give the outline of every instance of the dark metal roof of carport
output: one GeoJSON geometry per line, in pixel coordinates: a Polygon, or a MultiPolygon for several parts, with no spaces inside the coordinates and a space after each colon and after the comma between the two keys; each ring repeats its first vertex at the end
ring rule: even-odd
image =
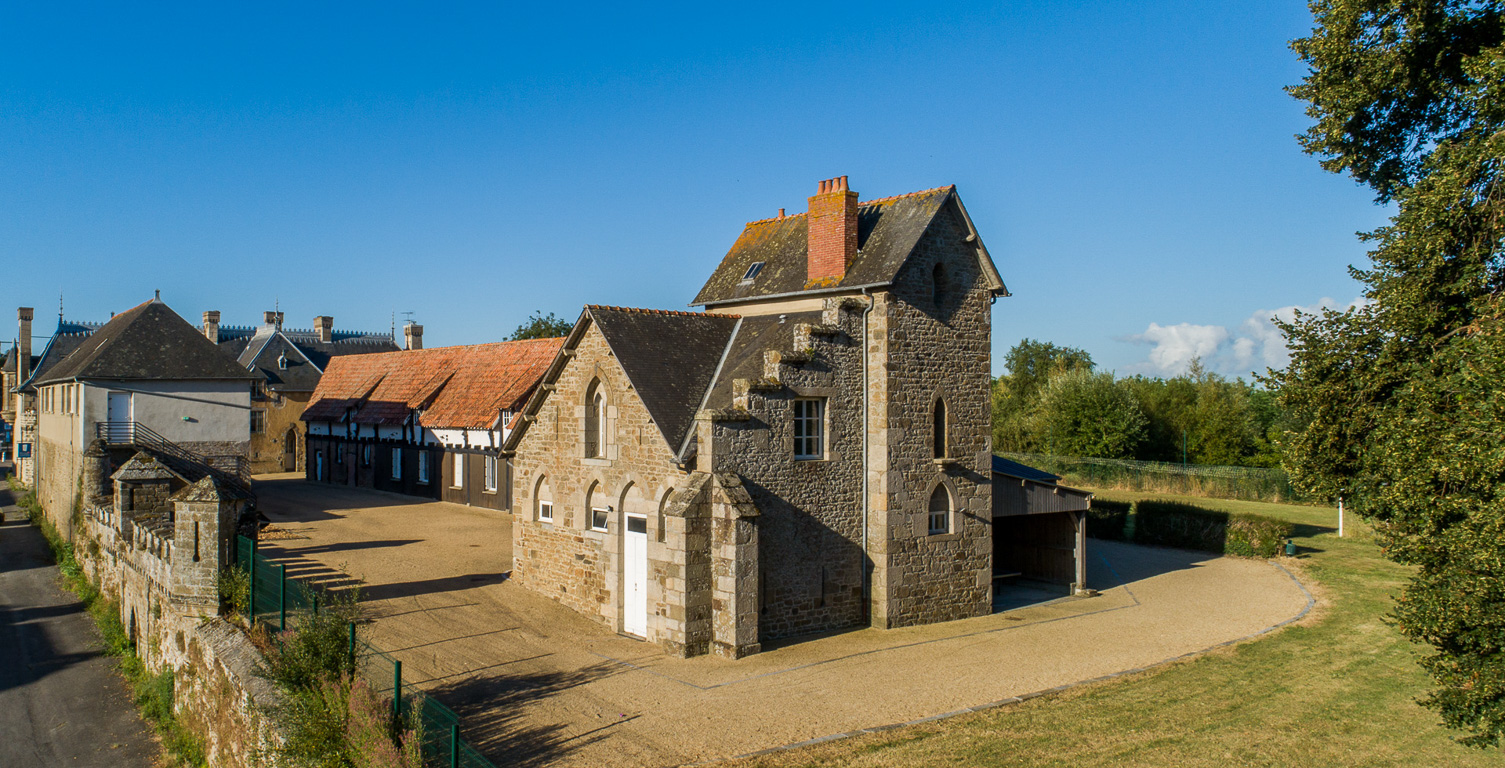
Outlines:
{"type": "Polygon", "coordinates": [[[1058,484],[1059,476],[994,455],[992,464],[993,476],[993,517],[1084,511],[1089,509],[1093,493],[1058,484]]]}

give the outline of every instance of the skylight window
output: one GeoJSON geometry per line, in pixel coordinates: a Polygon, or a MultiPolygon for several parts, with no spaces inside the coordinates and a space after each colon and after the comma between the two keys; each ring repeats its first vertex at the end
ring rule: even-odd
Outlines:
{"type": "Polygon", "coordinates": [[[759,261],[751,264],[744,275],[742,279],[743,282],[749,282],[755,279],[764,266],[765,262],[759,261]]]}

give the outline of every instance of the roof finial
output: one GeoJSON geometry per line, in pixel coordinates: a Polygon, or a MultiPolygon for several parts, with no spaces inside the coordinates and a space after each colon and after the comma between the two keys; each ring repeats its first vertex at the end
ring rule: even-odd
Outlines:
{"type": "Polygon", "coordinates": [[[160,301],[160,289],[155,289],[154,301],[160,301]]]}
{"type": "Polygon", "coordinates": [[[64,294],[62,289],[60,289],[59,300],[59,317],[60,323],[64,316],[64,294]]]}

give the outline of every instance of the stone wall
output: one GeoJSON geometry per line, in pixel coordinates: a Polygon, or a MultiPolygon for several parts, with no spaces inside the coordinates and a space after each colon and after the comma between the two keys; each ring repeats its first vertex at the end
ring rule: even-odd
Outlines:
{"type": "Polygon", "coordinates": [[[264,414],[264,428],[262,432],[251,433],[248,454],[253,473],[270,473],[288,471],[299,471],[304,465],[306,424],[300,418],[308,404],[312,392],[273,393],[266,394],[263,399],[252,398],[251,408],[264,414]],[[284,467],[285,453],[288,443],[290,429],[294,458],[290,469],[284,467]]]}
{"type": "Polygon", "coordinates": [[[830,299],[822,315],[798,315],[793,349],[765,351],[765,375],[761,381],[734,384],[735,407],[746,412],[746,417],[717,420],[713,444],[698,440],[701,464],[712,455],[716,472],[740,474],[747,493],[762,515],[757,519],[761,585],[760,629],[763,640],[859,625],[864,622],[861,487],[862,465],[862,386],[861,303],[830,299]],[[825,399],[825,458],[816,460],[794,459],[793,402],[802,396],[825,399]]]}
{"type": "Polygon", "coordinates": [[[666,597],[666,587],[672,591],[683,577],[682,566],[671,554],[669,539],[686,535],[681,523],[671,530],[662,511],[671,490],[686,481],[687,473],[677,468],[673,452],[631,387],[597,327],[588,328],[536,417],[520,441],[513,462],[514,566],[511,579],[600,622],[613,631],[621,631],[621,572],[622,532],[627,512],[647,517],[648,601],[647,639],[682,653],[684,605],[666,597]],[[585,458],[585,393],[593,380],[598,380],[607,400],[608,440],[601,458],[585,458]],[[538,489],[544,480],[552,496],[554,522],[537,520],[538,489]],[[589,509],[592,505],[611,508],[606,531],[592,530],[589,509]]]}
{"type": "Polygon", "coordinates": [[[875,568],[873,624],[887,628],[983,615],[991,611],[991,406],[990,401],[991,299],[958,210],[949,205],[934,220],[875,314],[873,349],[882,351],[883,361],[870,361],[870,367],[883,381],[874,399],[882,456],[874,455],[875,479],[872,546],[875,568]],[[929,534],[929,501],[937,486],[945,486],[953,502],[948,534],[929,534]],[[934,455],[934,409],[938,398],[946,403],[945,458],[934,455]],[[939,295],[933,290],[937,264],[942,285],[939,295]]]}
{"type": "Polygon", "coordinates": [[[34,444],[35,474],[37,481],[34,485],[38,500],[46,511],[48,518],[64,538],[71,541],[75,537],[73,513],[80,501],[78,497],[81,467],[79,449],[71,444],[40,438],[34,444]]]}

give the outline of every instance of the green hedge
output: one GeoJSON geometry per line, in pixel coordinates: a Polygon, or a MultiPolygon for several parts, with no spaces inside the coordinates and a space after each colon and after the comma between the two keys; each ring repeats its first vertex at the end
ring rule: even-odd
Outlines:
{"type": "Polygon", "coordinates": [[[1137,503],[1134,538],[1137,543],[1193,549],[1233,555],[1269,558],[1280,553],[1285,540],[1291,535],[1293,529],[1290,523],[1269,517],[1240,513],[1230,513],[1207,509],[1192,504],[1158,500],[1142,500],[1137,503]]]}
{"type": "Polygon", "coordinates": [[[1094,538],[1118,541],[1125,541],[1125,526],[1132,508],[1133,503],[1093,499],[1088,513],[1087,528],[1087,535],[1094,538]]]}

